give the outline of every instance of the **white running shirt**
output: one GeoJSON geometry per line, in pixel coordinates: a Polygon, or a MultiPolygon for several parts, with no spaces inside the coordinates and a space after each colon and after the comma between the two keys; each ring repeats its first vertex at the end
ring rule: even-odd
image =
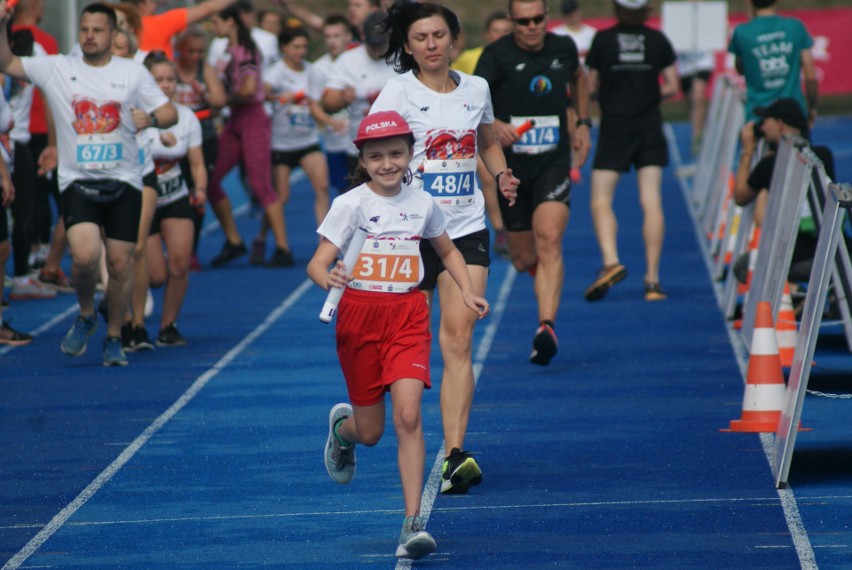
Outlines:
{"type": "Polygon", "coordinates": [[[310,77],[313,73],[311,63],[305,62],[303,70],[297,71],[290,68],[283,60],[278,60],[264,76],[264,83],[271,87],[273,93],[280,96],[285,93],[296,94],[301,92],[302,96],[299,101],[289,101],[285,103],[278,101],[273,102],[272,129],[272,150],[277,151],[291,151],[303,149],[319,143],[319,133],[315,118],[311,115],[307,93],[310,77]]]}
{"type": "Polygon", "coordinates": [[[372,106],[371,113],[393,109],[400,113],[410,126],[415,137],[414,154],[410,167],[414,177],[410,186],[428,192],[441,208],[447,221],[447,231],[452,240],[486,228],[484,198],[476,179],[477,147],[477,129],[480,124],[493,124],[494,118],[489,87],[484,79],[452,70],[451,74],[458,83],[457,88],[448,93],[439,93],[423,85],[411,71],[390,80],[372,106]]]}
{"type": "Polygon", "coordinates": [[[149,114],[169,102],[147,70],[141,65],[131,60],[115,57],[105,66],[91,66],[79,57],[58,55],[38,58],[21,57],[25,73],[47,98],[53,117],[58,145],[58,175],[60,191],[64,191],[74,180],[120,180],[140,190],[142,172],[139,161],[135,127],[131,115],[131,108],[137,107],[149,114]]]}
{"type": "Polygon", "coordinates": [[[387,64],[384,59],[372,60],[363,44],[341,54],[334,63],[328,78],[327,88],[341,90],[351,86],[355,90],[356,98],[348,107],[349,119],[349,126],[347,154],[354,157],[358,157],[358,150],[352,142],[356,137],[359,124],[368,113],[372,104],[389,79],[396,77],[393,67],[387,64]]]}
{"type": "MultiPolygon", "coordinates": [[[[313,63],[313,72],[309,79],[308,96],[315,101],[320,101],[331,74],[334,61],[327,52],[313,63]]],[[[320,135],[326,152],[340,153],[346,151],[350,145],[351,139],[348,132],[339,133],[329,128],[320,128],[320,135]]],[[[347,109],[343,109],[330,116],[336,119],[347,121],[349,116],[347,109]]]]}
{"type": "Polygon", "coordinates": [[[368,235],[348,286],[355,289],[381,292],[404,293],[415,289],[423,278],[424,268],[419,249],[420,240],[438,237],[446,230],[442,212],[425,193],[404,186],[396,196],[388,197],[378,195],[366,185],[362,184],[335,198],[328,213],[316,232],[345,252],[357,228],[364,228],[368,235]]]}
{"type": "Polygon", "coordinates": [[[168,129],[147,129],[152,137],[151,151],[157,176],[158,207],[172,203],[190,193],[185,181],[179,162],[187,155],[189,148],[202,147],[202,135],[200,122],[190,108],[179,104],[175,104],[178,114],[178,122],[168,129]],[[169,147],[164,144],[162,138],[167,133],[173,135],[178,142],[174,145],[169,147]]]}

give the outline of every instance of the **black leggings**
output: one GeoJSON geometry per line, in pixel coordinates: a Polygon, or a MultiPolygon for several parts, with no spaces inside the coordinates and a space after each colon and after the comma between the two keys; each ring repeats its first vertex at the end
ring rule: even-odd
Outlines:
{"type": "Polygon", "coordinates": [[[35,183],[36,168],[28,145],[16,142],[14,153],[14,170],[12,174],[12,181],[15,188],[15,199],[11,206],[11,210],[13,221],[12,237],[14,272],[15,277],[26,276],[29,272],[29,257],[31,250],[35,197],[36,192],[35,183]]]}

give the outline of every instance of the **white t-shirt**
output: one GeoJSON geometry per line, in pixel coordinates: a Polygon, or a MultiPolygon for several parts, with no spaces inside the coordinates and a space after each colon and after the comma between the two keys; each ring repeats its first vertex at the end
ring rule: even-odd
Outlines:
{"type": "Polygon", "coordinates": [[[90,66],[80,57],[59,55],[37,58],[21,57],[25,73],[46,97],[53,115],[58,146],[58,173],[60,191],[64,191],[74,180],[119,180],[141,189],[141,171],[135,134],[136,129],[131,116],[131,109],[135,107],[150,113],[169,102],[147,70],[141,65],[131,60],[114,57],[104,66],[90,66]]]}
{"type": "Polygon", "coordinates": [[[175,104],[178,114],[178,123],[167,129],[147,129],[152,135],[151,151],[157,176],[158,207],[164,206],[188,195],[189,191],[179,163],[187,155],[189,148],[200,148],[202,144],[202,135],[200,122],[192,110],[185,106],[179,104],[175,104]],[[162,136],[168,133],[173,135],[177,142],[172,146],[166,146],[162,141],[162,136]]]}
{"type": "MultiPolygon", "coordinates": [[[[263,73],[281,58],[277,38],[274,34],[255,26],[251,31],[251,35],[260,53],[262,59],[261,68],[263,73]]],[[[217,70],[222,68],[222,60],[227,59],[226,50],[229,42],[228,38],[217,38],[211,40],[208,50],[207,62],[217,70]]]]}
{"type": "Polygon", "coordinates": [[[411,186],[428,192],[441,208],[447,221],[447,232],[454,239],[485,229],[484,198],[476,180],[477,148],[477,128],[482,124],[493,124],[494,117],[489,88],[485,79],[450,70],[458,84],[457,88],[448,93],[438,93],[424,85],[410,72],[390,79],[369,112],[394,110],[400,113],[410,126],[415,138],[414,155],[409,167],[414,175],[411,186]]]}
{"type": "Polygon", "coordinates": [[[424,268],[419,249],[419,240],[439,237],[445,230],[445,223],[441,211],[425,193],[404,187],[397,196],[387,197],[376,194],[364,183],[335,198],[328,213],[316,232],[345,252],[357,228],[361,227],[367,231],[368,236],[353,272],[353,279],[348,286],[359,290],[383,292],[404,293],[415,289],[423,278],[424,268]]]}
{"type": "Polygon", "coordinates": [[[551,32],[558,35],[569,36],[574,40],[577,48],[581,63],[584,63],[587,54],[590,48],[595,35],[598,29],[586,24],[581,24],[580,30],[573,30],[563,23],[551,30],[551,32]]]}
{"type": "MultiPolygon", "coordinates": [[[[313,62],[313,72],[309,79],[308,96],[315,101],[320,101],[323,93],[327,85],[334,61],[328,53],[313,62]]],[[[337,132],[327,127],[320,129],[320,135],[326,151],[336,153],[345,152],[351,143],[351,139],[348,132],[337,132]]],[[[349,116],[347,109],[343,109],[332,115],[335,119],[347,121],[349,116]]]]}
{"type": "Polygon", "coordinates": [[[14,125],[13,113],[10,104],[6,101],[5,94],[0,89],[0,157],[6,164],[9,172],[11,175],[14,169],[13,148],[9,134],[14,125]]]}
{"type": "Polygon", "coordinates": [[[368,54],[365,46],[361,45],[343,53],[335,60],[328,78],[327,88],[341,90],[350,87],[354,88],[356,99],[348,106],[349,120],[348,146],[347,153],[352,157],[358,156],[357,149],[352,141],[356,138],[358,127],[361,121],[368,113],[370,107],[389,79],[397,76],[392,67],[382,59],[374,60],[368,54]]]}
{"type": "Polygon", "coordinates": [[[305,61],[303,70],[297,71],[290,68],[283,60],[279,60],[264,76],[264,82],[272,88],[272,92],[278,95],[286,93],[295,94],[301,92],[303,96],[300,100],[283,103],[279,101],[273,102],[272,131],[272,150],[277,151],[290,151],[303,149],[319,143],[319,133],[315,118],[311,115],[307,93],[310,77],[313,72],[310,64],[305,61]]]}
{"type": "MultiPolygon", "coordinates": [[[[31,141],[30,124],[30,117],[33,104],[33,97],[35,89],[32,83],[19,81],[8,76],[5,81],[11,81],[18,84],[17,91],[10,99],[9,103],[11,106],[14,116],[14,126],[10,134],[11,139],[15,142],[23,144],[27,144],[31,141]]],[[[43,57],[48,54],[40,44],[34,42],[33,49],[33,57],[43,57]]]]}

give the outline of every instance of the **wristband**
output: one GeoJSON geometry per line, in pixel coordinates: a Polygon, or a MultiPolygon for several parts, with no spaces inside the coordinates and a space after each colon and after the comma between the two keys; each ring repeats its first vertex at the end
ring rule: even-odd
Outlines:
{"type": "Polygon", "coordinates": [[[496,180],[498,191],[500,187],[500,178],[505,172],[505,170],[502,170],[496,174],[495,177],[495,182],[496,180]]]}
{"type": "Polygon", "coordinates": [[[592,120],[589,118],[585,118],[583,119],[578,119],[576,123],[576,127],[585,126],[591,129],[592,125],[592,120]]]}
{"type": "Polygon", "coordinates": [[[149,114],[150,123],[150,127],[153,128],[158,128],[159,124],[158,118],[154,112],[153,112],[149,114]]]}

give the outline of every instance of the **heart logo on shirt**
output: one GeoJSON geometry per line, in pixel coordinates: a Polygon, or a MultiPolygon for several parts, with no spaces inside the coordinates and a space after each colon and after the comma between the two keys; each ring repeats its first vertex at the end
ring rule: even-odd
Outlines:
{"type": "Polygon", "coordinates": [[[108,101],[100,105],[94,100],[87,98],[75,98],[72,103],[73,111],[76,118],[72,125],[77,134],[100,134],[113,132],[120,124],[120,102],[108,101]]]}
{"type": "Polygon", "coordinates": [[[460,131],[444,130],[437,130],[428,133],[425,145],[426,148],[425,153],[427,160],[437,160],[464,159],[475,158],[476,154],[476,137],[473,130],[460,131]]]}

